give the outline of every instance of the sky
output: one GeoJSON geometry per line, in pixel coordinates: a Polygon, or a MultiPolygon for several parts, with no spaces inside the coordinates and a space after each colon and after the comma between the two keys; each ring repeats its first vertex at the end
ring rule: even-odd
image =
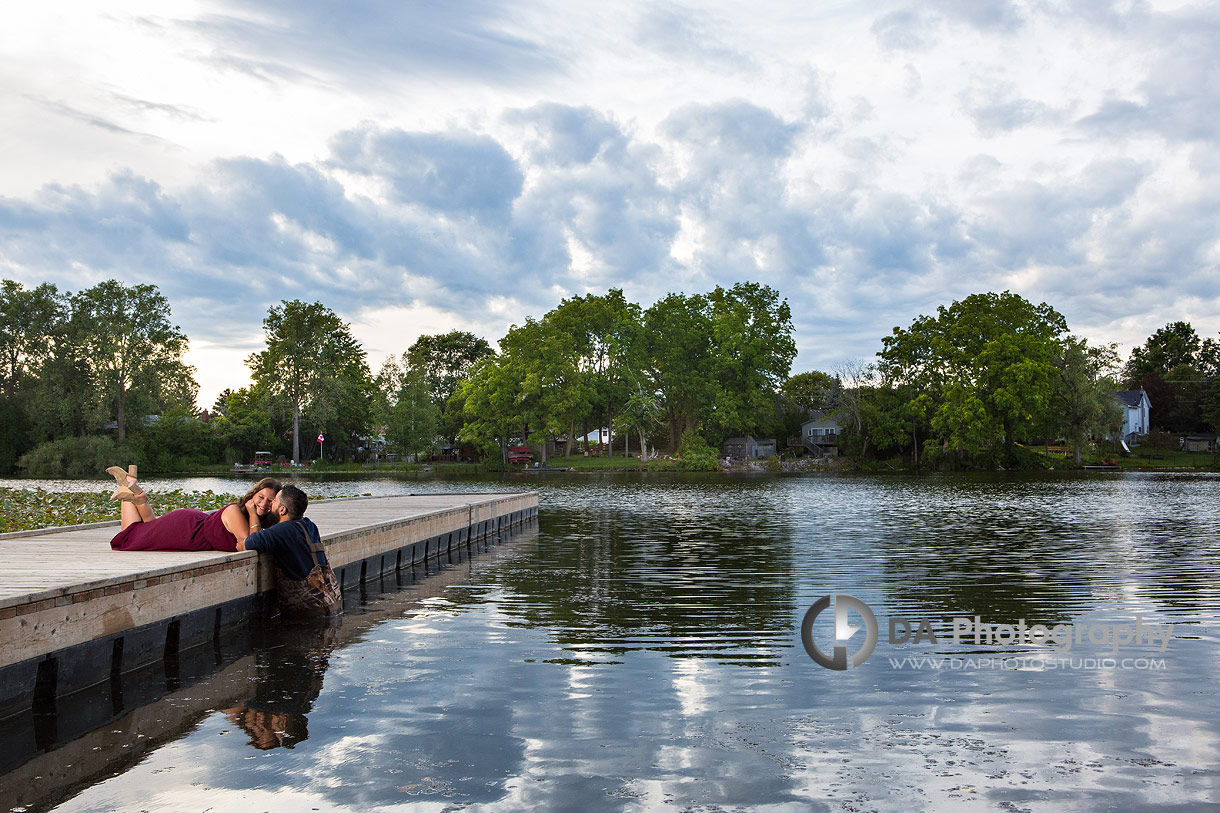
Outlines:
{"type": "Polygon", "coordinates": [[[1128,351],[1169,321],[1189,320],[1204,337],[1220,329],[1220,4],[1169,0],[907,0],[677,3],[558,0],[407,2],[289,0],[113,0],[104,4],[51,1],[8,8],[0,35],[0,278],[76,292],[106,279],[158,285],[187,337],[205,408],[221,390],[249,384],[246,356],[264,347],[262,321],[270,307],[291,299],[322,302],[350,324],[376,369],[425,334],[467,329],[495,343],[514,324],[540,317],[566,297],[618,288],[644,308],[670,292],[699,293],[751,280],[774,287],[792,306],[798,355],[792,371],[834,370],[871,360],[889,331],[973,293],[1008,290],[1057,308],[1075,334],[1128,351]]]}

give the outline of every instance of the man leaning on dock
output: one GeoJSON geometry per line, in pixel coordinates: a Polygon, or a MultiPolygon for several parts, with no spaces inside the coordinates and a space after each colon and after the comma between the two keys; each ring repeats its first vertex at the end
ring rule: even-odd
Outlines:
{"type": "Polygon", "coordinates": [[[284,485],[272,502],[271,512],[279,516],[281,521],[267,529],[255,530],[242,542],[237,543],[237,550],[251,550],[271,554],[276,564],[276,580],[277,602],[282,612],[296,617],[334,615],[342,610],[342,600],[337,581],[326,557],[317,526],[304,516],[308,503],[307,495],[295,485],[284,485]]]}

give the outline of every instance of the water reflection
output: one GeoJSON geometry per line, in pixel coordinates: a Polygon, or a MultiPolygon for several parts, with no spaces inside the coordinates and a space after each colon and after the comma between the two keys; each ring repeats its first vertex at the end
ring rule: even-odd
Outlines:
{"type": "MultiPolygon", "coordinates": [[[[627,810],[728,808],[905,810],[935,807],[1134,809],[1156,805],[1200,806],[1220,796],[1220,646],[1214,521],[1220,478],[1194,475],[1083,475],[912,477],[547,476],[528,481],[542,493],[538,532],[417,583],[373,589],[334,632],[261,639],[244,667],[253,680],[242,693],[221,695],[192,731],[62,805],[62,810],[197,809],[202,798],[214,809],[445,809],[449,808],[627,810]],[[1049,647],[897,645],[884,640],[861,668],[836,674],[813,665],[798,642],[799,619],[814,600],[840,590],[867,600],[879,618],[976,615],[1003,622],[1110,623],[1135,617],[1176,627],[1161,668],[1006,666],[1009,654],[1047,655],[1049,647]],[[914,668],[894,664],[905,656],[962,657],[994,656],[997,668],[914,668]]],[[[516,482],[386,481],[363,489],[512,489],[516,482]]],[[[1085,642],[1072,656],[1110,654],[1085,642]]]]}
{"type": "Polygon", "coordinates": [[[241,704],[223,710],[227,719],[246,733],[252,746],[260,750],[282,747],[291,748],[308,738],[308,714],[321,692],[330,654],[338,644],[342,618],[289,622],[261,628],[262,633],[254,640],[256,678],[254,694],[241,704]]]}

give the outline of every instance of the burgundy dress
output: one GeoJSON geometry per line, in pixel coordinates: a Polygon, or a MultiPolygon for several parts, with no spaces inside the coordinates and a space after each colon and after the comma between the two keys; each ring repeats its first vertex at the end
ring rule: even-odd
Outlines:
{"type": "Polygon", "coordinates": [[[195,509],[185,508],[172,511],[149,522],[134,523],[111,539],[111,547],[116,550],[132,551],[137,550],[217,551],[236,552],[236,537],[225,528],[221,519],[224,508],[209,513],[195,509]]]}

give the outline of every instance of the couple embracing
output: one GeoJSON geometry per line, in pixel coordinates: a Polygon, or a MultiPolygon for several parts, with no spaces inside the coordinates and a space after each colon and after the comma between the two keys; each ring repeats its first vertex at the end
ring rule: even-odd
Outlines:
{"type": "Polygon", "coordinates": [[[175,510],[159,517],[153,512],[147,496],[138,482],[134,465],[126,471],[117,466],[106,469],[120,486],[111,497],[120,501],[121,531],[110,542],[114,550],[242,551],[253,550],[271,554],[276,564],[277,601],[282,611],[294,615],[329,615],[341,611],[342,604],[337,582],[327,561],[317,526],[304,516],[309,500],[300,488],[268,477],[261,480],[238,501],[211,513],[189,508],[175,510]]]}

